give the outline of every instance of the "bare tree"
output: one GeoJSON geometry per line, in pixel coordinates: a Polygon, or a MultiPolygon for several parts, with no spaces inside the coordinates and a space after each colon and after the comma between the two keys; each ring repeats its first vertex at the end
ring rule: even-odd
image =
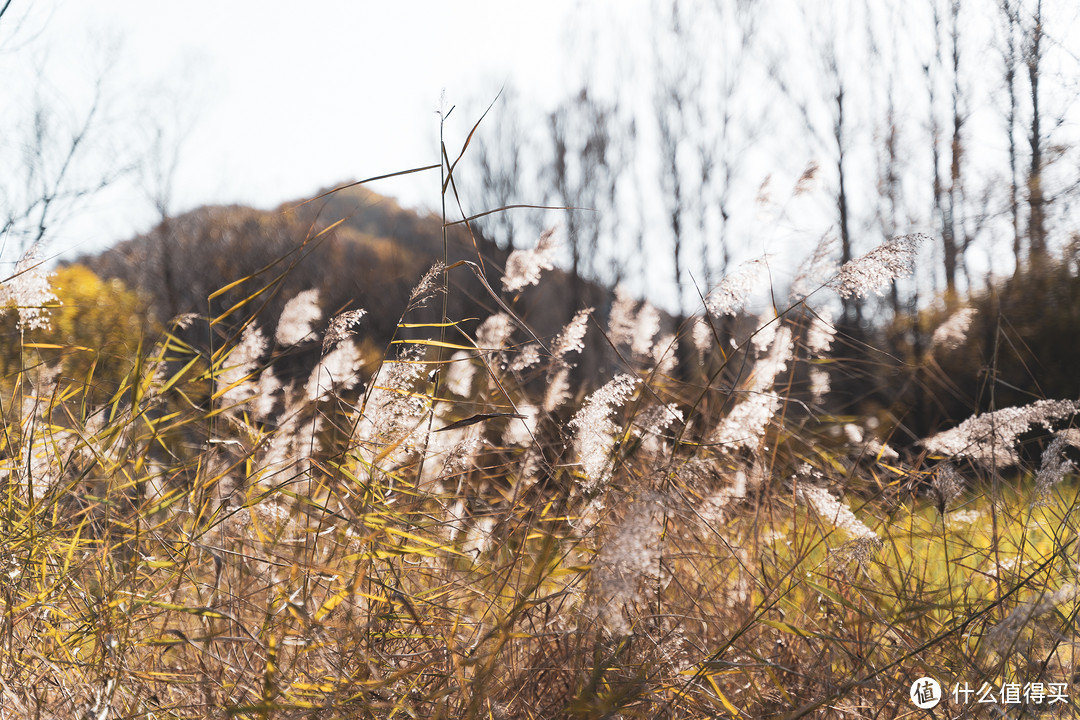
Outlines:
{"type": "MultiPolygon", "coordinates": [[[[854,257],[853,248],[852,220],[849,193],[848,157],[854,131],[846,102],[848,83],[838,59],[835,34],[830,34],[818,48],[824,92],[830,123],[828,132],[823,132],[813,118],[807,99],[797,95],[780,75],[773,73],[783,92],[796,103],[804,126],[813,142],[832,157],[835,170],[836,185],[834,197],[837,226],[840,242],[840,264],[849,262],[854,257]]],[[[857,297],[841,299],[842,311],[841,323],[850,331],[855,331],[862,322],[862,304],[857,297]]]]}
{"type": "Polygon", "coordinates": [[[965,100],[961,82],[960,0],[948,0],[948,26],[942,16],[939,0],[930,0],[931,18],[931,32],[934,39],[934,56],[923,68],[928,94],[934,216],[940,228],[945,289],[950,303],[956,299],[958,269],[963,263],[963,254],[971,242],[971,236],[965,232],[963,220],[964,193],[963,180],[964,124],[967,114],[963,107],[965,100]],[[943,177],[942,137],[945,132],[940,117],[942,113],[937,90],[943,78],[947,81],[949,89],[948,153],[947,157],[948,167],[947,179],[943,177]],[[946,50],[949,55],[948,65],[945,58],[946,50]]]}
{"type": "MultiPolygon", "coordinates": [[[[518,93],[511,85],[502,89],[478,139],[475,151],[469,157],[475,179],[475,200],[482,209],[493,209],[523,202],[524,195],[531,190],[525,187],[523,173],[528,151],[525,135],[522,129],[518,93]]],[[[481,227],[488,237],[509,251],[513,250],[524,227],[537,224],[529,221],[526,214],[499,211],[480,220],[481,227]]]]}
{"type": "Polygon", "coordinates": [[[17,113],[8,117],[13,123],[0,150],[6,180],[0,184],[0,257],[21,256],[29,247],[47,244],[69,219],[93,197],[133,169],[133,162],[113,153],[108,141],[108,122],[105,117],[103,88],[107,69],[95,81],[89,100],[84,108],[66,111],[47,94],[48,82],[42,78],[27,115],[21,121],[17,113]]]}
{"type": "MultiPolygon", "coordinates": [[[[610,208],[619,180],[621,164],[614,162],[618,156],[613,150],[614,139],[617,135],[614,107],[590,96],[587,89],[583,88],[574,97],[563,102],[549,117],[548,126],[553,158],[548,169],[550,185],[549,197],[553,197],[560,206],[573,209],[564,213],[565,233],[571,256],[571,271],[575,277],[594,279],[597,270],[604,209],[610,208]]],[[[573,283],[570,301],[575,308],[591,301],[582,283],[573,283]]]]}
{"type": "Polygon", "coordinates": [[[1017,5],[1015,0],[1001,0],[999,7],[1000,13],[1004,21],[1004,40],[1002,48],[1002,62],[1007,101],[1005,120],[1008,141],[1009,183],[1008,205],[1012,231],[1012,244],[1016,271],[1022,267],[1023,257],[1019,194],[1018,155],[1016,133],[1018,100],[1017,99],[1017,79],[1016,75],[1019,65],[1019,55],[1017,45],[1018,24],[1017,5]]]}
{"type": "MultiPolygon", "coordinates": [[[[807,13],[805,25],[809,30],[807,51],[814,66],[816,85],[809,85],[812,89],[804,90],[802,81],[795,83],[785,72],[786,68],[775,61],[769,73],[783,95],[796,109],[806,137],[814,150],[828,158],[835,184],[830,197],[840,244],[840,262],[845,263],[854,258],[854,222],[851,197],[851,156],[858,127],[856,112],[860,104],[849,104],[851,83],[849,66],[840,60],[839,51],[845,48],[838,41],[838,16],[830,18],[812,17],[807,13]]],[[[857,298],[846,298],[841,300],[842,314],[840,322],[848,332],[857,332],[863,317],[862,301],[857,298]]]]}
{"type": "Polygon", "coordinates": [[[1041,264],[1047,257],[1047,234],[1045,213],[1044,178],[1044,145],[1046,141],[1042,125],[1044,108],[1040,108],[1042,68],[1045,52],[1042,0],[1036,0],[1023,26],[1023,61],[1026,68],[1030,92],[1031,112],[1028,140],[1030,151],[1030,162],[1027,180],[1029,215],[1028,231],[1029,247],[1029,259],[1033,266],[1041,264]]]}
{"type": "Polygon", "coordinates": [[[732,190],[740,175],[746,141],[757,133],[739,121],[751,119],[739,97],[756,29],[757,5],[743,0],[714,0],[710,2],[687,1],[654,5],[654,44],[656,82],[653,94],[653,107],[656,120],[661,192],[672,251],[678,312],[684,310],[688,266],[698,266],[697,280],[710,287],[716,275],[726,271],[731,255],[729,232],[732,190]]]}
{"type": "MultiPolygon", "coordinates": [[[[904,139],[895,105],[895,92],[893,78],[890,74],[887,84],[887,107],[879,144],[878,183],[878,222],[884,240],[888,240],[898,235],[900,209],[902,204],[902,176],[901,145],[904,139]]],[[[890,300],[894,314],[899,316],[902,311],[898,282],[894,279],[890,284],[890,300]]]]}
{"type": "MultiPolygon", "coordinates": [[[[719,116],[715,171],[710,173],[715,162],[704,146],[699,146],[699,155],[702,159],[702,185],[714,184],[717,215],[717,242],[721,255],[718,271],[722,275],[728,271],[731,260],[730,220],[733,212],[731,205],[733,189],[742,176],[744,151],[757,140],[762,123],[757,123],[754,118],[735,114],[746,107],[740,103],[740,96],[748,71],[748,59],[754,52],[753,44],[757,36],[760,3],[749,0],[716,0],[715,4],[723,27],[734,27],[739,42],[732,44],[719,66],[721,73],[719,81],[719,116]],[[737,119],[747,121],[738,124],[737,119]]],[[[707,240],[702,243],[705,287],[712,287],[714,262],[709,250],[710,244],[707,240]]],[[[700,229],[703,235],[707,232],[703,214],[700,229]]]]}
{"type": "MultiPolygon", "coordinates": [[[[1062,70],[1063,63],[1076,67],[1077,59],[1050,30],[1056,26],[1048,19],[1043,0],[1001,0],[1000,10],[1005,22],[1003,55],[1008,106],[1006,119],[1009,133],[1011,183],[1010,208],[1014,230],[1014,250],[1019,256],[1022,233],[1027,235],[1027,262],[1035,268],[1046,263],[1050,250],[1050,212],[1056,201],[1080,187],[1074,172],[1071,179],[1049,171],[1067,153],[1058,133],[1067,123],[1075,92],[1068,84],[1069,73],[1062,70]],[[1016,139],[1022,125],[1028,157],[1021,158],[1016,139]],[[1022,211],[1026,210],[1026,228],[1021,230],[1022,211]],[[1020,191],[1021,175],[1026,192],[1020,191]]],[[[1062,24],[1063,32],[1067,32],[1067,25],[1062,24]]]]}
{"type": "MultiPolygon", "coordinates": [[[[907,204],[904,181],[910,167],[906,146],[913,138],[902,109],[908,57],[910,31],[905,22],[906,15],[899,6],[889,5],[880,8],[880,16],[866,15],[866,30],[869,72],[867,78],[871,94],[880,93],[873,105],[882,108],[874,120],[876,131],[874,141],[876,157],[876,224],[885,242],[907,231],[906,227],[911,224],[911,211],[907,204]],[[892,30],[883,37],[879,27],[887,27],[892,30]]],[[[909,306],[901,296],[901,284],[895,279],[890,283],[889,302],[895,318],[900,318],[909,306]]]]}
{"type": "Polygon", "coordinates": [[[964,193],[962,170],[964,146],[962,134],[966,111],[962,110],[960,28],[960,0],[950,0],[949,8],[950,14],[949,34],[951,57],[951,118],[950,167],[947,211],[943,224],[943,236],[946,240],[945,257],[946,288],[950,298],[956,293],[956,276],[958,266],[963,264],[963,256],[971,241],[965,231],[963,219],[964,193]]]}
{"type": "MultiPolygon", "coordinates": [[[[662,194],[671,242],[677,307],[680,316],[683,308],[684,242],[683,216],[687,209],[687,199],[684,195],[684,169],[680,161],[680,146],[687,133],[684,116],[687,111],[686,105],[701,77],[695,77],[686,84],[678,80],[686,78],[684,74],[681,78],[663,77],[659,82],[656,91],[655,109],[659,139],[660,172],[662,194]]],[[[676,36],[680,33],[679,2],[673,2],[671,16],[672,29],[676,36]]],[[[712,169],[710,164],[702,164],[702,176],[706,181],[712,169]]]]}

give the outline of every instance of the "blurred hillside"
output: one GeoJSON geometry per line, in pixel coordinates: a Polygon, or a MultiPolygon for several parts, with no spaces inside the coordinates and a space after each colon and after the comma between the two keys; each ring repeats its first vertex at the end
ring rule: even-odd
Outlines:
{"type": "MultiPolygon", "coordinates": [[[[395,201],[361,187],[353,187],[305,204],[301,199],[268,211],[239,206],[206,206],[164,221],[151,231],[96,254],[76,259],[102,278],[120,280],[146,301],[146,312],[161,324],[189,312],[216,318],[255,293],[261,293],[244,309],[257,308],[260,326],[274,328],[285,303],[301,291],[318,288],[323,319],[352,308],[367,311],[358,333],[370,350],[380,350],[388,343],[414,286],[430,267],[444,258],[442,224],[438,216],[402,209],[395,201]],[[215,292],[246,277],[245,281],[208,300],[215,292]]],[[[570,274],[557,269],[545,276],[545,282],[504,299],[542,337],[555,335],[576,312],[571,299],[577,297],[606,317],[612,294],[600,285],[576,279],[570,274]]],[[[470,231],[460,225],[449,228],[446,238],[447,265],[463,260],[478,266],[494,290],[499,291],[508,250],[499,247],[475,227],[470,231]]],[[[470,268],[462,265],[451,272],[447,311],[450,319],[478,319],[462,325],[470,333],[482,319],[500,311],[497,304],[470,268]]],[[[188,328],[185,339],[199,346],[207,340],[206,326],[188,328]]],[[[435,322],[441,314],[441,303],[435,300],[418,319],[435,322]]],[[[582,372],[597,373],[603,361],[583,363],[582,372]]],[[[299,362],[304,367],[314,363],[315,355],[299,362]]],[[[222,334],[235,329],[222,322],[222,334]]]]}
{"type": "MultiPolygon", "coordinates": [[[[441,219],[401,208],[395,201],[358,186],[303,205],[300,200],[266,211],[240,206],[208,206],[168,220],[144,234],[77,261],[105,280],[119,281],[136,293],[150,322],[160,325],[188,312],[216,318],[256,294],[243,312],[255,307],[261,328],[275,328],[285,302],[306,289],[319,289],[323,323],[343,310],[362,308],[368,312],[357,331],[368,361],[376,361],[391,338],[416,282],[444,254],[441,219]],[[239,283],[216,296],[217,289],[239,283]]],[[[831,392],[819,410],[830,416],[876,416],[896,444],[904,444],[951,426],[971,414],[1043,398],[1076,398],[1078,392],[1070,339],[1080,334],[1080,291],[1073,259],[1049,258],[971,297],[967,303],[940,301],[920,310],[896,314],[890,321],[856,327],[841,324],[831,392]],[[942,340],[942,328],[951,322],[953,336],[942,340]]],[[[559,269],[545,275],[544,281],[516,295],[499,292],[509,248],[501,247],[474,224],[472,234],[459,224],[447,233],[446,255],[449,265],[464,259],[481,268],[492,289],[542,337],[553,337],[582,307],[596,307],[596,321],[606,327],[614,298],[612,290],[559,269]]],[[[471,335],[482,320],[502,310],[468,266],[453,269],[447,311],[471,335]]],[[[619,360],[600,333],[590,332],[578,371],[582,389],[622,369],[619,360]]],[[[290,349],[285,367],[302,376],[317,362],[317,346],[290,349]]],[[[719,330],[723,342],[745,340],[756,319],[742,316],[719,330]]],[[[198,323],[180,332],[197,348],[208,341],[207,325],[198,323]]],[[[228,339],[247,315],[215,325],[218,341],[228,339]]],[[[415,317],[417,321],[438,321],[442,308],[437,299],[415,317]]],[[[672,317],[659,313],[665,332],[674,330],[672,317]]]]}

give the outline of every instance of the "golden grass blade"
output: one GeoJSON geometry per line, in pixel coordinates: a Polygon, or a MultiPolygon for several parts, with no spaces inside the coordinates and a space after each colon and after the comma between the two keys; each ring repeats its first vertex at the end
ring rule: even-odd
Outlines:
{"type": "MultiPolygon", "coordinates": [[[[474,124],[467,136],[457,158],[451,163],[447,164],[447,173],[442,185],[442,193],[445,194],[449,185],[453,180],[453,174],[456,167],[464,155],[477,130],[484,119],[498,100],[504,89],[500,89],[496,96],[474,124]]],[[[445,146],[443,152],[445,159],[445,146]]]]}
{"type": "Polygon", "coordinates": [[[415,345],[437,347],[460,350],[471,351],[476,351],[476,346],[468,346],[442,341],[430,339],[399,339],[391,342],[392,345],[415,345]]]}
{"type": "Polygon", "coordinates": [[[528,204],[510,204],[468,216],[456,221],[447,222],[445,226],[450,227],[463,224],[467,225],[478,219],[489,215],[514,209],[531,209],[550,210],[581,211],[598,212],[594,209],[565,206],[551,206],[528,204]]]}
{"type": "Polygon", "coordinates": [[[422,172],[439,169],[441,164],[434,164],[410,169],[371,177],[339,186],[287,209],[287,211],[291,211],[328,196],[349,188],[381,180],[422,172]]]}

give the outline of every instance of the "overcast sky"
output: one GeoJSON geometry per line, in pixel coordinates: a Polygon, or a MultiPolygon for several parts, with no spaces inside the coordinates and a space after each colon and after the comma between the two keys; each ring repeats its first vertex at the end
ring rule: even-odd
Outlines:
{"type": "MultiPolygon", "coordinates": [[[[733,157],[741,167],[729,199],[731,263],[769,252],[793,273],[821,236],[836,232],[836,164],[825,48],[837,53],[846,95],[846,168],[855,250],[863,253],[881,240],[879,175],[886,101],[894,100],[905,205],[897,210],[896,233],[937,231],[930,201],[930,118],[925,67],[935,67],[939,133],[950,127],[948,57],[935,55],[930,3],[782,0],[765,3],[747,64],[734,65],[739,25],[722,14],[694,15],[688,43],[681,34],[661,54],[664,21],[650,0],[390,2],[323,0],[303,6],[252,0],[153,2],[142,0],[14,0],[0,22],[0,169],[7,176],[0,201],[15,206],[36,106],[49,109],[59,135],[79,125],[100,79],[101,97],[93,140],[80,150],[87,186],[102,172],[144,161],[158,129],[164,154],[179,153],[167,210],[175,214],[207,203],[241,203],[268,209],[338,183],[438,163],[438,109],[457,106],[447,125],[447,144],[453,154],[484,107],[504,84],[513,88],[536,133],[545,133],[546,114],[588,80],[591,96],[619,95],[621,120],[634,122],[637,135],[631,185],[620,190],[617,217],[623,223],[609,241],[608,256],[626,254],[634,291],[670,308],[675,302],[670,225],[657,149],[655,72],[669,60],[710,73],[709,89],[729,70],[741,83],[729,106],[736,116],[733,157]],[[796,179],[811,165],[820,168],[811,192],[793,193],[796,179]],[[635,236],[644,238],[644,251],[626,253],[635,236]]],[[[1005,187],[1001,44],[997,3],[963,4],[963,154],[971,223],[983,225],[967,257],[973,279],[1009,272],[1011,242],[1001,203],[1005,187]]],[[[157,219],[152,200],[163,184],[143,170],[71,213],[72,221],[52,231],[52,251],[70,257],[149,229],[157,219]]],[[[1059,117],[1053,141],[1076,147],[1076,7],[1052,1],[1054,62],[1046,67],[1048,118],[1059,117]]],[[[439,200],[438,171],[373,184],[372,188],[410,207],[436,208],[439,200]]],[[[920,258],[930,297],[939,289],[939,246],[930,245],[920,258]]],[[[692,180],[693,162],[693,136],[680,144],[680,170],[692,180]]],[[[691,259],[682,293],[693,301],[702,274],[691,259]]],[[[705,251],[717,244],[715,206],[711,226],[702,225],[697,240],[705,251]]],[[[700,137],[715,136],[719,117],[711,105],[700,137]]],[[[1076,169],[1071,160],[1056,163],[1055,171],[1076,169]]],[[[1057,238],[1076,225],[1058,222],[1057,238]]],[[[1024,124],[1022,86],[1019,131],[1024,124]]],[[[702,208],[713,197],[702,191],[702,208]]]]}
{"type": "MultiPolygon", "coordinates": [[[[78,115],[80,98],[104,66],[107,99],[124,113],[160,115],[169,136],[183,135],[172,210],[179,211],[205,203],[239,202],[267,208],[346,179],[367,177],[437,162],[438,110],[444,92],[447,106],[460,105],[447,128],[451,143],[459,143],[471,120],[461,103],[474,109],[483,93],[493,94],[503,82],[512,82],[526,101],[543,105],[555,102],[567,85],[567,31],[583,14],[570,0],[526,4],[488,1],[387,3],[334,0],[303,6],[242,0],[166,3],[131,0],[60,1],[46,11],[47,2],[28,10],[17,0],[0,26],[7,50],[0,57],[6,75],[33,79],[41,66],[52,90],[78,115]]],[[[112,203],[97,209],[95,222],[71,224],[63,240],[81,250],[145,229],[155,216],[149,204],[116,195],[112,203]]],[[[384,182],[373,187],[409,206],[438,204],[437,173],[384,182]]],[[[5,106],[29,112],[34,96],[26,84],[5,106]]]]}

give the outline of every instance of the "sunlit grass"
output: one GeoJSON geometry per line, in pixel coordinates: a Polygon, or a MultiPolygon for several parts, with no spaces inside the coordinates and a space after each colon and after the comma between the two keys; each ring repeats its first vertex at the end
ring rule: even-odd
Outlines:
{"type": "MultiPolygon", "coordinates": [[[[843,373],[844,357],[821,359],[836,330],[826,326],[813,343],[802,340],[813,317],[802,297],[747,336],[727,339],[713,316],[692,317],[676,336],[659,333],[656,309],[622,298],[620,324],[608,318],[604,337],[619,372],[599,387],[570,385],[587,333],[605,322],[583,311],[553,338],[539,338],[474,265],[437,263],[415,289],[377,368],[343,330],[325,341],[315,291],[295,302],[286,333],[260,328],[255,305],[278,281],[255,274],[229,286],[242,298],[220,316],[177,318],[163,334],[137,344],[109,386],[96,386],[92,362],[78,378],[51,367],[65,347],[19,337],[19,369],[0,383],[4,433],[0,437],[0,706],[20,717],[323,717],[512,718],[905,716],[911,681],[927,674],[944,683],[1064,682],[1076,671],[1071,627],[1077,607],[1077,483],[1034,478],[1033,467],[986,465],[986,455],[1013,459],[1020,433],[1067,417],[1070,403],[1015,409],[968,427],[1007,422],[1008,434],[974,434],[950,457],[929,457],[916,445],[898,453],[851,418],[830,417],[798,375],[809,368],[843,373]],[[484,320],[419,320],[414,314],[446,289],[449,272],[472,272],[502,312],[484,320]],[[676,342],[691,348],[679,368],[676,342]],[[297,368],[304,351],[319,364],[297,368]]],[[[910,264],[913,241],[891,243],[861,259],[854,293],[910,264]]],[[[734,313],[741,288],[720,285],[712,303],[734,313]]],[[[545,259],[520,255],[528,282],[539,282],[545,259]]],[[[838,271],[817,287],[846,287],[838,271]]]]}

